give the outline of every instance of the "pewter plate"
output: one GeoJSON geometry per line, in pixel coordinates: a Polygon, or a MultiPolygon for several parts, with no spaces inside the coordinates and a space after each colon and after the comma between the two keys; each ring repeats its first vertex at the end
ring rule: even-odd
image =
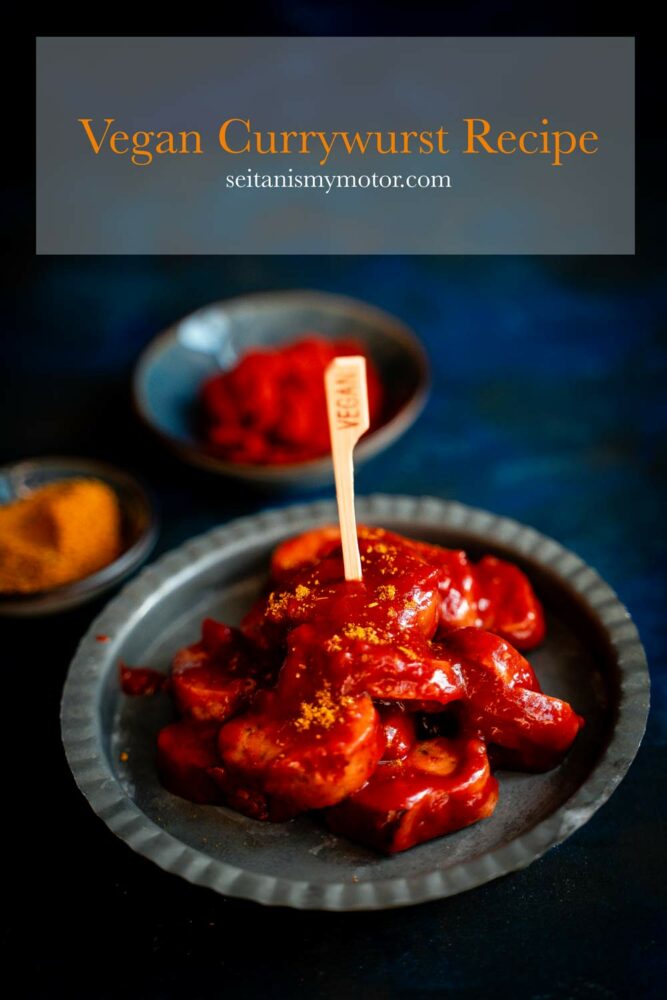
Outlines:
{"type": "Polygon", "coordinates": [[[195,806],[166,792],[158,782],[154,764],[155,734],[173,715],[168,697],[128,699],[118,689],[118,661],[167,668],[174,649],[197,638],[201,619],[208,614],[235,624],[263,585],[269,553],[282,538],[336,518],[332,502],[294,506],[238,520],[191,541],[157,561],[117,596],[90,627],[70,667],[62,703],[62,733],[68,761],[81,791],[107,826],[129,846],[167,871],[226,895],[306,909],[349,910],[392,908],[456,894],[523,867],[577,830],[606,801],[631,765],[644,731],[649,702],[649,679],[644,651],[631,618],[607,584],[575,555],[530,528],[485,512],[436,499],[378,495],[357,500],[358,520],[450,546],[464,546],[474,557],[489,551],[512,559],[527,569],[548,611],[548,639],[530,658],[546,692],[568,699],[587,721],[565,763],[545,776],[500,772],[500,800],[491,819],[388,859],[326,832],[313,817],[303,817],[286,824],[260,824],[223,807],[195,806]]]}

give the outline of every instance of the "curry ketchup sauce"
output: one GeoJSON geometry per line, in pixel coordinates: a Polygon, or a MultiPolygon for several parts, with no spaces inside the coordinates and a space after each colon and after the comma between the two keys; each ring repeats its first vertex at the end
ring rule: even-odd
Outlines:
{"type": "Polygon", "coordinates": [[[360,526],[358,534],[363,580],[345,581],[339,534],[328,525],[284,542],[274,551],[268,585],[237,629],[206,620],[200,640],[175,654],[170,689],[182,721],[169,725],[159,736],[159,770],[169,790],[198,802],[222,803],[260,821],[283,821],[310,810],[334,831],[385,853],[394,853],[484,819],[492,813],[499,794],[493,766],[535,771],[553,768],[564,758],[583,722],[570,705],[543,692],[531,665],[514,644],[534,645],[544,632],[544,616],[538,599],[521,569],[490,556],[476,564],[463,552],[408,539],[381,528],[360,526]]]}
{"type": "Polygon", "coordinates": [[[233,368],[216,374],[204,382],[200,391],[201,429],[209,447],[217,455],[229,461],[247,464],[278,465],[307,461],[328,455],[330,447],[323,373],[336,356],[365,355],[366,361],[370,421],[372,430],[382,422],[383,396],[380,380],[373,363],[359,343],[350,339],[330,340],[315,334],[309,334],[281,347],[254,349],[243,354],[233,368]]]}

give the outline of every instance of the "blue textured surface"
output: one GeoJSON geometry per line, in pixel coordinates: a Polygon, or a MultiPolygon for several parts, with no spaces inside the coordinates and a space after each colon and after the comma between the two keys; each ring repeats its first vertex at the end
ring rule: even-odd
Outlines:
{"type": "MultiPolygon", "coordinates": [[[[159,498],[164,524],[158,552],[232,516],[283,501],[246,493],[176,462],[139,427],[129,407],[129,372],[144,343],[174,319],[212,300],[257,289],[311,287],[352,294],[393,311],[417,330],[431,357],[435,388],[423,417],[401,441],[360,471],[358,491],[427,493],[450,497],[520,519],[572,548],[602,573],[629,607],[646,645],[654,684],[648,736],[629,776],[607,806],[580,832],[528,870],[461,897],[402,913],[354,916],[278,914],[215,898],[150,869],[99,828],[62,773],[59,779],[70,828],[96,844],[99,867],[85,871],[65,836],[60,847],[76,875],[70,884],[56,872],[46,874],[48,895],[71,893],[83,917],[75,924],[88,952],[79,975],[110,951],[109,936],[122,926],[124,939],[149,995],[172,996],[178,982],[198,995],[207,979],[245,994],[351,996],[365,988],[365,996],[445,991],[458,996],[571,997],[658,996],[664,975],[665,791],[667,704],[665,605],[665,475],[667,347],[661,332],[667,304],[662,278],[635,259],[268,258],[61,260],[38,263],[31,281],[20,291],[18,312],[3,352],[14,373],[0,406],[4,459],[59,452],[108,458],[144,476],[159,498]],[[104,933],[95,934],[85,921],[99,899],[104,933]],[[521,966],[505,961],[521,953],[521,966]]],[[[52,659],[43,726],[54,741],[57,695],[69,655],[95,608],[40,628],[18,624],[8,630],[16,652],[52,659]]],[[[41,954],[37,981],[66,981],[57,935],[41,954]]],[[[44,919],[56,920],[53,904],[47,901],[44,919]]]]}

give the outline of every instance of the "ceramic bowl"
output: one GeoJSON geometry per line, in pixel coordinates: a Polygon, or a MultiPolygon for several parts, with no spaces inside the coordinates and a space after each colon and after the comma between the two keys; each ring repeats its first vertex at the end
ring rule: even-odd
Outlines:
{"type": "Polygon", "coordinates": [[[127,577],[145,561],[154,546],[157,536],[157,522],[149,497],[140,483],[127,473],[104,463],[87,459],[54,457],[28,460],[0,468],[0,506],[21,498],[37,488],[53,482],[74,478],[97,478],[113,489],[117,496],[121,507],[123,550],[118,558],[100,570],[78,581],[33,594],[19,595],[0,595],[0,615],[25,617],[56,613],[79,606],[108,591],[127,577]]]}
{"type": "Polygon", "coordinates": [[[294,291],[253,294],[208,305],[175,324],[149,344],[136,365],[133,383],[135,405],[144,422],[185,460],[245,484],[281,489],[320,485],[333,481],[330,457],[277,466],[243,464],[221,459],[198,435],[198,391],[203,381],[217,371],[232,367],[247,349],[282,345],[312,331],[329,338],[351,337],[360,341],[378,370],[387,396],[386,417],[381,426],[365,436],[354,451],[357,465],[384,450],[410,427],[425,404],[429,382],[428,363],[424,350],[411,330],[396,318],[368,304],[345,297],[318,292],[294,291]]]}

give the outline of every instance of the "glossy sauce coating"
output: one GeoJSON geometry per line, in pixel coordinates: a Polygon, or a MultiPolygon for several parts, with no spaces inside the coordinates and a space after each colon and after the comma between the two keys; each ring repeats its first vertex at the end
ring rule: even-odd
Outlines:
{"type": "Polygon", "coordinates": [[[183,715],[196,721],[222,721],[249,705],[256,691],[274,681],[277,671],[276,665],[266,650],[260,650],[240,631],[218,623],[211,619],[204,619],[201,641],[179,651],[174,658],[171,676],[172,691],[177,706],[183,715]]]}
{"type": "Polygon", "coordinates": [[[194,801],[222,802],[256,819],[282,821],[307,810],[322,810],[332,830],[390,854],[481,820],[492,813],[499,791],[489,763],[526,770],[543,770],[555,766],[567,752],[583,722],[567,703],[543,693],[532,667],[508,637],[516,634],[525,648],[542,637],[545,617],[529,582],[520,570],[491,556],[472,564],[463,552],[415,542],[379,528],[359,529],[363,581],[345,582],[337,530],[325,527],[282,544],[273,555],[270,585],[237,630],[206,620],[201,640],[175,655],[171,678],[175,702],[186,721],[164,731],[160,741],[160,770],[169,789],[185,795],[191,780],[194,801]]]}
{"type": "MultiPolygon", "coordinates": [[[[543,610],[526,575],[515,565],[491,556],[485,556],[477,563],[472,563],[465,552],[405,538],[383,529],[359,526],[359,540],[373,540],[415,555],[439,571],[438,591],[440,596],[438,622],[439,631],[470,626],[490,630],[507,639],[520,649],[530,649],[542,642],[546,631],[543,610]]],[[[274,552],[271,565],[273,579],[286,579],[297,570],[303,571],[335,552],[341,541],[337,526],[325,526],[284,542],[274,552]]]]}
{"type": "Polygon", "coordinates": [[[379,764],[372,777],[361,790],[327,813],[327,825],[333,830],[387,853],[396,853],[416,844],[466,826],[491,814],[497,799],[497,782],[491,773],[485,745],[481,739],[446,740],[441,738],[416,744],[405,760],[379,764]]]}
{"type": "Polygon", "coordinates": [[[157,748],[157,761],[158,773],[162,782],[169,791],[197,803],[208,804],[221,802],[222,797],[218,787],[210,771],[217,763],[217,727],[197,725],[185,719],[171,724],[163,728],[158,735],[157,748]]]}

